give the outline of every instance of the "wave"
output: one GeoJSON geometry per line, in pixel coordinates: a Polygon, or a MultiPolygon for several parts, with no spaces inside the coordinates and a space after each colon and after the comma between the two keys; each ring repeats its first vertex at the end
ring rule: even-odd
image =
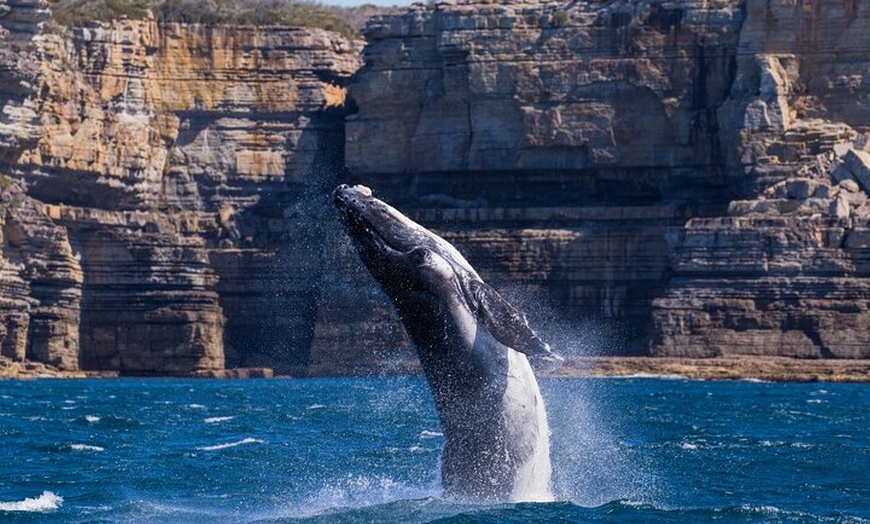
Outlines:
{"type": "Polygon", "coordinates": [[[67,449],[75,451],[105,451],[104,447],[92,445],[84,444],[70,444],[63,447],[63,449],[67,449]]]}
{"type": "Polygon", "coordinates": [[[651,373],[636,373],[632,374],[605,376],[601,378],[614,379],[648,379],[663,380],[686,381],[703,381],[703,379],[693,379],[685,375],[677,374],[669,374],[661,373],[663,374],[651,373]]]}
{"type": "Polygon", "coordinates": [[[213,417],[205,418],[204,421],[205,423],[210,424],[222,422],[234,419],[236,417],[232,416],[222,416],[218,417],[213,417]]]}
{"type": "Polygon", "coordinates": [[[437,431],[423,430],[420,434],[419,438],[422,439],[426,439],[443,437],[443,433],[437,431]]]}
{"type": "Polygon", "coordinates": [[[100,421],[102,417],[98,416],[92,415],[87,415],[83,418],[89,423],[96,423],[100,421]]]}
{"type": "Polygon", "coordinates": [[[249,437],[239,441],[209,446],[197,447],[196,450],[207,451],[215,451],[234,447],[249,444],[255,444],[253,443],[264,444],[265,441],[249,437]]]}
{"type": "Polygon", "coordinates": [[[44,491],[39,497],[33,498],[26,498],[20,501],[6,502],[0,502],[0,511],[9,512],[49,512],[57,510],[63,502],[63,498],[50,491],[44,491]]]}
{"type": "Polygon", "coordinates": [[[736,520],[741,522],[767,524],[771,522],[796,523],[866,524],[870,521],[861,517],[842,513],[830,514],[821,514],[793,509],[787,509],[769,505],[744,504],[733,506],[707,508],[699,507],[664,507],[659,505],[625,500],[617,500],[596,508],[581,508],[597,513],[604,511],[608,515],[627,520],[657,521],[706,522],[717,520],[731,521],[736,520]]]}
{"type": "MultiPolygon", "coordinates": [[[[455,503],[436,498],[441,489],[433,484],[426,486],[414,485],[388,477],[376,475],[349,475],[345,477],[333,478],[324,486],[309,496],[283,508],[278,508],[255,517],[255,520],[304,522],[307,518],[319,523],[324,517],[329,521],[366,522],[414,522],[413,514],[423,508],[434,506],[452,508],[455,503]]],[[[433,511],[425,511],[427,518],[420,520],[427,522],[439,516],[449,516],[452,512],[433,511]]]]}

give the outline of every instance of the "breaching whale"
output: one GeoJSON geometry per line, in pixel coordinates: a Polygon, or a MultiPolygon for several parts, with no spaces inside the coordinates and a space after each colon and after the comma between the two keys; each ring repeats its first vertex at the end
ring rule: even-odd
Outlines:
{"type": "Polygon", "coordinates": [[[435,402],[444,437],[441,478],[445,496],[484,501],[552,501],[550,482],[549,429],[542,396],[528,359],[559,360],[529,326],[524,316],[482,280],[476,271],[452,245],[374,196],[368,187],[340,185],[334,193],[334,202],[364,264],[392,301],[416,349],[435,402]]]}

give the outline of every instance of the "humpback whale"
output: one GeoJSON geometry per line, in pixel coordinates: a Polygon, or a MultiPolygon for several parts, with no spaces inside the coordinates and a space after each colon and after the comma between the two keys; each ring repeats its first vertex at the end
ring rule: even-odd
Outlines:
{"type": "Polygon", "coordinates": [[[454,246],[377,198],[368,187],[340,185],[334,192],[334,202],[364,264],[391,300],[414,345],[433,396],[444,437],[440,479],[446,497],[492,502],[552,500],[550,481],[549,430],[544,403],[529,360],[550,361],[560,360],[529,326],[524,316],[487,284],[454,246]]]}

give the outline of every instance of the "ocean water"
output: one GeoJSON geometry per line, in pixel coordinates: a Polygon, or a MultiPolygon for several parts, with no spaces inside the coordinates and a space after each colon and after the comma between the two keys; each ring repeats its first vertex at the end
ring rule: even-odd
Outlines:
{"type": "Polygon", "coordinates": [[[150,523],[417,522],[460,523],[482,522],[673,523],[720,522],[749,523],[870,523],[870,387],[860,385],[693,381],[674,378],[541,379],[550,418],[555,502],[487,505],[441,498],[437,471],[442,437],[425,382],[419,377],[364,379],[211,381],[207,380],[53,380],[0,382],[0,522],[146,522],[150,523]]]}

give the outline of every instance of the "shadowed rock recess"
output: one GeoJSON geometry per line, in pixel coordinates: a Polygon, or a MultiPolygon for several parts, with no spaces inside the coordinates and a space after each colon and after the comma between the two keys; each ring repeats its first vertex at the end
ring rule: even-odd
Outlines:
{"type": "Polygon", "coordinates": [[[562,354],[648,355],[685,358],[746,355],[870,359],[870,80],[870,3],[853,0],[620,0],[585,2],[440,2],[370,19],[363,44],[318,29],[167,24],[128,20],[67,31],[54,25],[46,4],[37,0],[0,3],[0,191],[0,361],[32,361],[70,370],[116,371],[125,374],[217,374],[229,367],[270,367],[281,373],[337,374],[407,371],[416,365],[406,337],[388,302],[355,258],[329,206],[331,188],[340,181],[366,183],[383,198],[454,243],[486,279],[522,308],[562,354]]]}

